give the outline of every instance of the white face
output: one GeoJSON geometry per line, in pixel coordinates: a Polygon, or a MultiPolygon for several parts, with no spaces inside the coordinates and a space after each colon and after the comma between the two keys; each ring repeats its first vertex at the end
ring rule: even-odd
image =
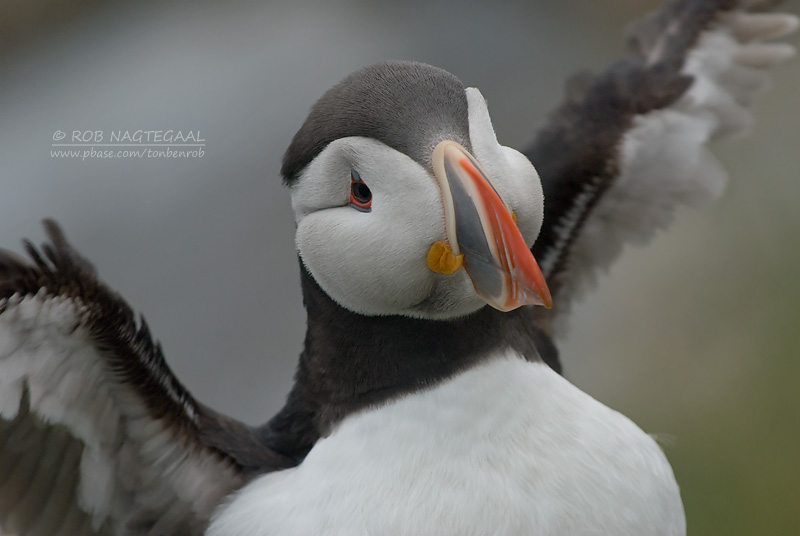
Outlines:
{"type": "MultiPolygon", "coordinates": [[[[303,263],[324,291],[343,307],[365,315],[401,315],[437,319],[462,316],[480,309],[486,303],[478,296],[464,268],[450,275],[435,273],[426,265],[426,256],[432,243],[445,238],[445,219],[439,186],[434,176],[411,158],[373,139],[361,137],[347,137],[332,142],[307,166],[290,192],[297,222],[296,245],[303,263]],[[365,213],[350,205],[352,169],[371,191],[371,211],[365,213]]],[[[474,155],[492,180],[499,193],[515,213],[520,231],[528,244],[532,245],[540,229],[542,218],[542,190],[538,175],[525,156],[497,143],[484,100],[478,90],[470,88],[467,92],[471,141],[474,155]]]]}

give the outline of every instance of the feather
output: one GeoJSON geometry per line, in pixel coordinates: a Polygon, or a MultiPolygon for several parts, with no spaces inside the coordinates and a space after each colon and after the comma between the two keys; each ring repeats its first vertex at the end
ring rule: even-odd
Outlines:
{"type": "Polygon", "coordinates": [[[574,82],[568,89],[568,100],[553,114],[527,153],[542,178],[545,195],[545,214],[542,230],[533,250],[548,279],[555,305],[551,311],[537,311],[537,320],[545,332],[563,335],[570,306],[595,284],[598,273],[608,268],[627,244],[644,244],[670,223],[676,206],[700,205],[720,196],[727,180],[726,172],[705,146],[713,141],[746,133],[753,121],[751,105],[770,84],[769,68],[794,56],[794,48],[788,44],[763,42],[789,34],[798,27],[798,18],[790,14],[751,12],[771,7],[775,2],[738,2],[731,0],[673,0],[628,28],[629,56],[593,79],[582,75],[578,89],[574,82]]]}
{"type": "Polygon", "coordinates": [[[268,471],[294,464],[263,443],[258,431],[213,412],[196,402],[170,371],[143,318],[138,320],[128,305],[97,278],[94,267],[72,248],[54,221],[44,222],[50,241],[40,249],[25,241],[32,264],[13,254],[0,251],[0,529],[3,533],[52,535],[201,533],[218,501],[244,483],[247,471],[268,471]],[[256,443],[260,448],[251,448],[246,464],[240,463],[239,447],[256,443]],[[206,441],[213,434],[217,442],[206,441]]]}

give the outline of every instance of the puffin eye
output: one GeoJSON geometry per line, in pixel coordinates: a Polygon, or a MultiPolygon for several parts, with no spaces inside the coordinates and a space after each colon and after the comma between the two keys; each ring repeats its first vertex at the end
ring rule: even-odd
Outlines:
{"type": "Polygon", "coordinates": [[[350,206],[362,212],[371,212],[371,207],[372,195],[369,188],[361,179],[359,175],[355,170],[351,170],[350,206]]]}

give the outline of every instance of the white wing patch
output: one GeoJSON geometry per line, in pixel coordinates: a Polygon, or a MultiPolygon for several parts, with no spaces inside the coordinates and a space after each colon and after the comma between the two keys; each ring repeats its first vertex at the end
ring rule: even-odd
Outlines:
{"type": "MultiPolygon", "coordinates": [[[[80,301],[62,296],[51,296],[43,289],[35,296],[14,296],[0,302],[0,415],[6,422],[15,419],[23,409],[20,402],[27,397],[27,410],[46,425],[61,425],[82,444],[76,478],[77,495],[74,500],[79,509],[89,515],[93,532],[110,529],[117,533],[155,534],[198,533],[198,527],[238,478],[232,469],[208,452],[192,450],[164,423],[151,417],[140,399],[125,385],[117,379],[91,338],[84,323],[89,311],[80,301]]],[[[47,445],[35,443],[22,457],[39,466],[47,456],[47,445]]],[[[12,514],[1,529],[9,534],[25,534],[28,528],[14,525],[12,514]]],[[[34,501],[59,501],[55,491],[46,489],[34,501]]],[[[0,491],[9,491],[6,476],[0,472],[0,491]]],[[[43,519],[59,509],[41,511],[43,519]]]]}
{"type": "Polygon", "coordinates": [[[82,306],[68,299],[59,297],[47,298],[43,290],[38,295],[24,298],[12,297],[5,305],[6,309],[0,316],[0,393],[2,393],[0,413],[4,419],[10,420],[17,416],[24,389],[28,389],[31,410],[35,411],[45,422],[64,425],[85,445],[81,459],[81,480],[78,487],[80,508],[91,515],[93,527],[96,531],[111,511],[114,495],[111,461],[119,439],[119,413],[110,402],[108,387],[99,380],[103,375],[99,356],[80,327],[79,318],[84,312],[82,306]]]}
{"type": "MultiPolygon", "coordinates": [[[[798,26],[798,18],[785,14],[751,14],[737,11],[723,16],[715,27],[701,35],[696,48],[688,55],[682,73],[693,77],[693,83],[687,93],[672,106],[636,116],[632,129],[624,136],[621,149],[621,173],[591,212],[574,244],[564,280],[571,282],[559,299],[565,306],[595,285],[598,269],[605,270],[620,253],[625,243],[642,244],[649,240],[657,230],[666,227],[671,221],[675,208],[680,205],[700,205],[716,198],[723,192],[727,177],[726,172],[705,146],[710,141],[745,133],[752,123],[751,103],[770,85],[769,68],[794,56],[794,47],[783,43],[763,43],[764,39],[779,37],[793,31],[798,26]]],[[[562,308],[556,330],[563,333],[566,306],[562,308]]],[[[658,50],[654,50],[650,61],[657,61],[658,50]]]]}

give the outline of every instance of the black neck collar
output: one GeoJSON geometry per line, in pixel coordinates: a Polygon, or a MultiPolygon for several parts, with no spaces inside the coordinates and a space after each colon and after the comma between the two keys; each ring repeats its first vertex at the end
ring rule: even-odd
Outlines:
{"type": "Polygon", "coordinates": [[[304,302],[308,316],[307,334],[295,377],[295,384],[284,407],[267,425],[265,431],[275,449],[300,461],[319,438],[329,433],[330,428],[352,412],[430,387],[504,350],[510,350],[529,360],[541,360],[536,345],[550,344],[543,332],[536,327],[533,308],[525,307],[504,314],[487,306],[469,316],[445,321],[423,320],[400,316],[366,316],[347,310],[332,300],[301,264],[301,280],[304,302]]]}

